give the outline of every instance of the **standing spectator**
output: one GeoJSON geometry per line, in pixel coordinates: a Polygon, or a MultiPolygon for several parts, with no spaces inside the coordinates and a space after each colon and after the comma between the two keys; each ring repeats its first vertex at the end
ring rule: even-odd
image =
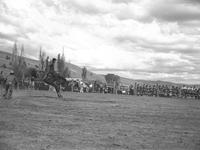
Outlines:
{"type": "Polygon", "coordinates": [[[8,99],[12,98],[13,88],[13,87],[17,81],[13,71],[9,72],[11,73],[6,77],[5,90],[5,92],[3,96],[4,98],[8,99]]]}
{"type": "Polygon", "coordinates": [[[79,84],[80,88],[80,93],[83,93],[84,91],[84,87],[83,82],[80,82],[80,86],[79,84]]]}
{"type": "Polygon", "coordinates": [[[3,71],[1,71],[0,76],[0,96],[2,96],[3,90],[3,86],[4,80],[3,71]]]}
{"type": "Polygon", "coordinates": [[[132,83],[129,87],[129,95],[134,95],[134,91],[132,83]]]}

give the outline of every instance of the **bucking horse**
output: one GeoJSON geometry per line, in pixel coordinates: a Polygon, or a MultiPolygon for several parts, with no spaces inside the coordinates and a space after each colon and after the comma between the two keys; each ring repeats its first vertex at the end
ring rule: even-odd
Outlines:
{"type": "Polygon", "coordinates": [[[58,97],[60,98],[64,97],[62,96],[60,91],[61,91],[60,87],[62,86],[63,87],[67,86],[68,83],[66,79],[57,73],[55,74],[57,75],[50,74],[52,73],[47,73],[44,71],[33,69],[30,72],[31,77],[35,78],[34,79],[34,81],[41,81],[47,83],[49,85],[53,86],[55,89],[58,97]]]}

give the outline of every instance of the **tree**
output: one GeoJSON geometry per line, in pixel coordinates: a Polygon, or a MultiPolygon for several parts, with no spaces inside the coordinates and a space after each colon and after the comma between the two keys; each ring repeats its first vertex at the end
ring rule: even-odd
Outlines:
{"type": "Polygon", "coordinates": [[[105,79],[108,84],[112,84],[113,86],[114,93],[117,93],[117,90],[115,90],[119,87],[120,81],[120,77],[117,75],[111,74],[107,74],[106,76],[105,74],[105,79]]]}
{"type": "Polygon", "coordinates": [[[61,74],[61,69],[62,71],[61,67],[60,63],[61,65],[61,61],[60,52],[57,57],[57,68],[59,73],[61,74]]]}
{"type": "Polygon", "coordinates": [[[63,73],[65,69],[65,58],[64,51],[63,51],[60,62],[61,73],[63,74],[63,73]]]}
{"type": "Polygon", "coordinates": [[[107,74],[106,76],[105,74],[105,79],[108,84],[115,84],[115,88],[117,88],[119,86],[120,82],[120,76],[112,74],[107,74]]]}
{"type": "Polygon", "coordinates": [[[63,73],[63,76],[69,78],[71,77],[71,72],[69,68],[67,67],[66,67],[63,73]]]}
{"type": "Polygon", "coordinates": [[[59,74],[63,76],[64,76],[64,72],[66,68],[65,67],[65,60],[64,51],[61,57],[59,53],[58,55],[57,62],[57,66],[59,74]]]}
{"type": "Polygon", "coordinates": [[[13,48],[12,61],[12,67],[16,77],[18,81],[22,81],[24,78],[24,72],[27,66],[23,55],[24,55],[24,47],[22,44],[20,55],[18,55],[17,49],[17,45],[16,41],[13,48]]]}
{"type": "Polygon", "coordinates": [[[37,70],[34,68],[26,68],[24,72],[24,76],[29,78],[33,77],[37,77],[37,70]]]}
{"type": "Polygon", "coordinates": [[[3,68],[7,68],[6,64],[3,64],[2,66],[3,68]]]}
{"type": "Polygon", "coordinates": [[[39,58],[39,69],[41,70],[45,70],[45,65],[44,67],[45,64],[45,60],[46,54],[43,50],[42,52],[42,47],[40,47],[39,58]]]}
{"type": "Polygon", "coordinates": [[[49,57],[48,55],[45,61],[45,71],[48,72],[49,70],[49,57]]]}
{"type": "Polygon", "coordinates": [[[18,56],[19,64],[21,67],[25,61],[24,56],[24,45],[22,45],[21,49],[20,56],[18,56]]]}
{"type": "Polygon", "coordinates": [[[12,59],[11,60],[12,64],[16,63],[17,61],[18,50],[17,47],[17,42],[15,41],[13,48],[12,55],[12,59]]]}
{"type": "Polygon", "coordinates": [[[84,81],[87,77],[87,68],[85,67],[82,68],[82,72],[81,76],[84,81]]]}

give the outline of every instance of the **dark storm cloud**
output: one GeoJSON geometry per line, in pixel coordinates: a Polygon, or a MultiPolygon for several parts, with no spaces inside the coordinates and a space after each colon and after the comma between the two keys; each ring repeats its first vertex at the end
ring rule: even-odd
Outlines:
{"type": "MultiPolygon", "coordinates": [[[[118,19],[123,20],[132,19],[137,20],[141,22],[150,22],[154,20],[155,19],[166,22],[187,22],[191,21],[200,20],[200,1],[198,0],[157,0],[150,2],[146,3],[146,5],[142,5],[141,3],[140,7],[144,9],[143,10],[145,13],[145,15],[141,15],[139,12],[131,11],[135,8],[130,9],[128,5],[131,2],[136,5],[139,4],[140,1],[123,0],[121,3],[127,3],[127,9],[121,11],[117,14],[116,15],[118,19]]],[[[120,3],[120,0],[116,0],[116,2],[120,3]]]]}
{"type": "Polygon", "coordinates": [[[147,51],[152,51],[157,52],[168,53],[173,52],[179,54],[190,55],[195,56],[200,55],[200,50],[198,48],[190,47],[188,45],[192,44],[187,42],[187,41],[181,40],[177,42],[163,43],[165,42],[161,43],[156,41],[148,41],[147,39],[135,37],[127,36],[119,36],[114,38],[114,39],[117,43],[126,44],[130,43],[132,44],[132,48],[128,49],[125,50],[130,51],[134,51],[135,47],[139,47],[138,46],[145,49],[147,51]],[[181,44],[185,44],[187,47],[185,48],[179,48],[178,45],[181,44]]]}
{"type": "Polygon", "coordinates": [[[193,6],[178,5],[180,4],[175,5],[171,4],[172,5],[162,4],[150,9],[150,16],[154,16],[152,17],[165,21],[176,22],[176,21],[180,22],[196,20],[200,20],[200,7],[196,6],[197,7],[193,6]]]}
{"type": "Polygon", "coordinates": [[[200,1],[198,0],[178,0],[179,2],[183,2],[195,5],[197,4],[198,5],[199,4],[200,6],[200,1]]]}
{"type": "Polygon", "coordinates": [[[19,22],[15,20],[11,20],[5,16],[4,17],[1,13],[0,16],[0,23],[7,25],[18,26],[19,28],[20,24],[19,22]]]}
{"type": "Polygon", "coordinates": [[[166,73],[170,74],[177,73],[187,72],[190,71],[190,73],[196,73],[195,70],[195,65],[184,62],[176,62],[176,60],[172,59],[165,59],[157,58],[153,60],[153,64],[154,63],[152,71],[149,70],[150,72],[155,73],[166,73]]]}
{"type": "Polygon", "coordinates": [[[130,20],[131,19],[139,21],[145,23],[152,22],[154,18],[151,16],[147,15],[138,17],[132,12],[128,10],[123,10],[125,11],[121,11],[117,13],[116,12],[116,17],[120,20],[124,21],[125,20],[130,20]]]}
{"type": "Polygon", "coordinates": [[[0,39],[2,39],[10,41],[15,41],[16,39],[19,35],[15,34],[5,34],[0,32],[0,39]]]}
{"type": "Polygon", "coordinates": [[[51,0],[44,0],[42,1],[46,6],[48,10],[48,6],[50,8],[54,8],[55,12],[59,14],[60,13],[62,13],[62,8],[61,10],[62,5],[56,4],[55,1],[51,0]]]}
{"type": "Polygon", "coordinates": [[[137,1],[138,0],[112,0],[113,3],[126,3],[126,4],[137,1]]]}
{"type": "Polygon", "coordinates": [[[55,2],[52,0],[43,0],[42,2],[47,6],[49,7],[54,6],[56,6],[55,2]]]}
{"type": "Polygon", "coordinates": [[[156,3],[152,3],[148,9],[149,15],[149,16],[163,21],[176,22],[182,22],[189,21],[200,20],[200,1],[196,0],[168,0],[166,1],[162,0],[158,0],[154,2],[156,3]]]}
{"type": "Polygon", "coordinates": [[[179,54],[182,54],[190,56],[190,55],[195,56],[200,55],[200,50],[197,48],[191,48],[193,47],[189,48],[190,47],[186,48],[180,48],[176,45],[179,43],[173,43],[175,44],[171,43],[170,45],[168,44],[163,44],[147,43],[149,44],[142,43],[144,44],[140,44],[138,45],[143,47],[143,48],[151,50],[155,52],[169,53],[171,52],[179,54]]]}
{"type": "Polygon", "coordinates": [[[60,7],[61,5],[74,10],[77,12],[79,12],[89,14],[97,14],[102,12],[103,11],[99,9],[97,5],[93,5],[92,3],[85,2],[87,3],[79,3],[78,1],[74,0],[63,0],[57,1],[60,3],[56,4],[53,0],[42,0],[43,3],[48,7],[54,7],[56,11],[57,10],[59,12],[61,8],[60,7]]]}
{"type": "Polygon", "coordinates": [[[74,9],[77,13],[78,12],[89,14],[92,15],[96,14],[105,13],[105,11],[99,8],[98,5],[94,5],[90,3],[81,4],[76,1],[64,1],[62,2],[66,7],[74,9]]]}
{"type": "MultiPolygon", "coordinates": [[[[126,37],[117,37],[115,40],[126,45],[131,43],[132,48],[128,49],[128,51],[132,51],[134,55],[135,47],[140,47],[144,49],[145,51],[149,51],[155,53],[155,54],[159,53],[166,54],[178,55],[180,56],[180,60],[176,60],[175,58],[165,58],[167,59],[156,57],[151,60],[152,62],[147,61],[146,64],[154,64],[148,69],[143,70],[144,72],[151,73],[164,73],[168,74],[188,72],[193,74],[197,74],[200,73],[199,66],[200,62],[198,58],[200,57],[200,50],[197,48],[192,47],[184,48],[180,48],[177,46],[179,43],[187,45],[187,41],[182,41],[171,43],[161,43],[154,41],[154,42],[146,40],[141,38],[137,38],[129,36],[124,36],[126,37]],[[188,57],[183,57],[186,56],[188,57]]],[[[120,71],[127,71],[132,69],[130,68],[126,69],[128,70],[117,70],[120,71]]],[[[140,70],[133,69],[135,70],[131,70],[136,72],[138,71],[142,71],[140,70]]]]}

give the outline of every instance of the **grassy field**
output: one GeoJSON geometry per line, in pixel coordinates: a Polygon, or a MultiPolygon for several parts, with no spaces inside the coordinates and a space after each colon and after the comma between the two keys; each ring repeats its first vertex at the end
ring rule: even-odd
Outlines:
{"type": "Polygon", "coordinates": [[[172,99],[165,98],[143,97],[88,93],[64,93],[64,99],[56,99],[56,93],[40,91],[19,91],[14,93],[14,98],[10,100],[0,100],[0,150],[138,150],[142,149],[173,150],[200,150],[200,101],[196,100],[172,99]]]}

